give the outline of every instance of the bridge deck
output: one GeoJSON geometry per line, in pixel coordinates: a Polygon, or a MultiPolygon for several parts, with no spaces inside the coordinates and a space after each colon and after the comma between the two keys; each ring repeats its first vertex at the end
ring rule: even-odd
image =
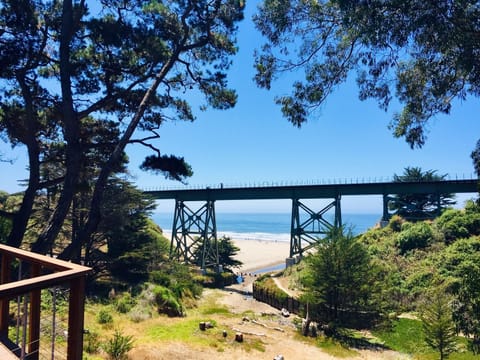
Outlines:
{"type": "Polygon", "coordinates": [[[480,182],[476,179],[469,179],[467,180],[454,180],[423,182],[393,182],[371,183],[343,184],[313,185],[288,186],[226,188],[220,186],[216,188],[172,190],[144,191],[157,199],[173,199],[187,201],[230,200],[250,200],[273,199],[311,199],[334,198],[338,196],[359,195],[378,195],[401,194],[410,194],[417,193],[421,194],[446,193],[474,193],[478,192],[480,182]]]}

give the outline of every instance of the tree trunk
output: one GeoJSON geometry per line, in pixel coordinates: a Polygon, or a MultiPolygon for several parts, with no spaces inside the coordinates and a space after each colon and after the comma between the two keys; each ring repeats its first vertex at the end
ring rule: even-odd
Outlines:
{"type": "Polygon", "coordinates": [[[80,144],[80,125],[73,106],[73,99],[71,86],[70,67],[70,45],[73,32],[74,21],[73,20],[73,8],[71,0],[66,0],[63,2],[62,25],[60,39],[60,72],[62,96],[62,109],[64,128],[64,136],[67,142],[66,151],[66,173],[61,194],[55,210],[50,219],[47,226],[32,247],[33,252],[46,253],[51,249],[58,234],[63,225],[71,204],[75,191],[81,167],[82,150],[80,144]]]}
{"type": "Polygon", "coordinates": [[[156,76],[154,81],[143,97],[138,109],[108,160],[102,167],[96,182],[92,198],[87,222],[84,228],[80,233],[76,241],[69,244],[59,256],[60,259],[69,260],[75,254],[79,252],[83,244],[87,243],[92,235],[96,230],[101,218],[101,203],[103,199],[104,191],[110,176],[122,157],[125,149],[132,136],[144,114],[150,100],[153,95],[162,81],[176,62],[180,53],[180,47],[165,64],[156,76]]]}
{"type": "Polygon", "coordinates": [[[39,158],[40,150],[36,139],[37,129],[37,125],[32,96],[29,86],[26,84],[25,79],[26,74],[20,73],[17,77],[25,103],[26,115],[26,138],[22,140],[27,147],[29,164],[29,177],[27,189],[25,191],[19,211],[15,215],[13,219],[12,228],[7,241],[8,246],[20,247],[31,215],[40,180],[40,162],[39,158]]]}
{"type": "Polygon", "coordinates": [[[19,211],[14,216],[12,224],[12,228],[7,241],[8,246],[20,247],[31,215],[39,183],[39,168],[38,149],[39,148],[31,150],[29,146],[29,177],[28,186],[25,191],[19,211]]]}

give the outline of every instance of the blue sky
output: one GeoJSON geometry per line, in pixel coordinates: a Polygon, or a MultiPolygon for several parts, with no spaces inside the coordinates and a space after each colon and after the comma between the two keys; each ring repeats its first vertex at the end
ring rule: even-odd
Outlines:
{"type": "MultiPolygon", "coordinates": [[[[163,153],[183,156],[192,166],[194,174],[188,183],[192,185],[237,185],[272,182],[323,181],[337,179],[377,179],[391,177],[394,173],[401,174],[406,166],[418,166],[425,170],[437,170],[439,174],[449,174],[452,178],[473,177],[474,173],[470,154],[480,136],[480,123],[478,119],[480,104],[479,99],[469,98],[464,103],[456,102],[450,116],[438,116],[430,122],[427,142],[422,149],[411,149],[403,139],[395,139],[388,127],[392,114],[401,108],[393,103],[388,114],[379,109],[374,101],[359,101],[354,77],[346,84],[341,86],[314,115],[311,120],[299,129],[292,126],[281,114],[279,107],[274,104],[274,96],[291,92],[285,81],[275,82],[272,91],[258,89],[254,83],[253,52],[262,42],[260,36],[253,28],[251,17],[256,7],[256,1],[247,1],[246,16],[239,29],[239,52],[233,60],[233,66],[229,75],[230,86],[238,91],[238,102],[234,110],[197,112],[197,120],[193,123],[174,122],[166,124],[160,131],[161,138],[156,144],[163,153]]],[[[10,152],[8,146],[2,143],[0,149],[5,157],[17,159],[15,164],[0,163],[2,175],[2,189],[11,192],[22,190],[17,180],[26,178],[24,149],[20,149],[10,152]]],[[[138,167],[146,153],[139,145],[131,145],[126,149],[131,161],[130,170],[138,187],[144,189],[180,185],[161,176],[143,172],[138,167]]],[[[286,201],[245,202],[217,203],[217,211],[289,211],[291,205],[286,201]]],[[[345,198],[342,203],[342,211],[381,213],[380,198],[345,198]]],[[[158,211],[173,211],[173,202],[161,202],[158,211]]]]}

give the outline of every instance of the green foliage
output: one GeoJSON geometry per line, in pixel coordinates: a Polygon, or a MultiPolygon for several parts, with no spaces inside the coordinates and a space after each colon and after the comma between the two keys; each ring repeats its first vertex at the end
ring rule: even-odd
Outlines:
{"type": "Polygon", "coordinates": [[[193,172],[190,165],[185,162],[184,158],[178,158],[172,155],[168,156],[165,155],[161,156],[151,155],[146,157],[144,161],[140,167],[143,170],[148,170],[152,171],[156,173],[162,173],[166,174],[166,177],[173,180],[181,181],[193,175],[193,172]]]}
{"type": "Polygon", "coordinates": [[[124,292],[121,296],[116,298],[115,309],[120,313],[127,313],[136,305],[136,301],[131,295],[129,292],[124,292]]]}
{"type": "MultiPolygon", "coordinates": [[[[231,272],[233,268],[242,266],[242,262],[234,258],[240,250],[228,236],[224,236],[217,240],[218,252],[218,262],[224,269],[231,272]]],[[[202,266],[203,248],[203,241],[199,241],[194,251],[195,264],[202,266]]]]}
{"type": "Polygon", "coordinates": [[[273,279],[268,275],[261,277],[256,280],[256,287],[268,293],[269,295],[270,296],[274,298],[281,303],[285,301],[289,296],[287,293],[278,287],[273,279]]]}
{"type": "Polygon", "coordinates": [[[222,265],[225,270],[230,270],[233,268],[239,267],[243,265],[243,263],[235,258],[240,250],[234,243],[231,238],[227,237],[228,236],[224,236],[218,240],[218,244],[219,264],[222,265]]]}
{"type": "Polygon", "coordinates": [[[103,325],[112,324],[113,322],[113,318],[111,314],[108,310],[104,309],[101,309],[98,313],[96,318],[98,323],[103,325]]]}
{"type": "Polygon", "coordinates": [[[424,340],[421,321],[414,319],[404,318],[400,318],[394,321],[391,329],[384,329],[374,330],[372,334],[384,342],[385,346],[393,350],[409,354],[417,354],[425,353],[427,350],[424,340]]]}
{"type": "Polygon", "coordinates": [[[167,250],[162,241],[167,241],[162,237],[161,229],[148,218],[148,214],[154,207],[154,201],[130,184],[123,181],[111,181],[109,186],[105,193],[105,200],[102,205],[104,215],[99,230],[103,233],[107,243],[107,252],[105,256],[108,260],[108,270],[116,279],[127,284],[136,284],[148,279],[148,271],[155,263],[166,259],[167,250]]]}
{"type": "MultiPolygon", "coordinates": [[[[438,277],[449,284],[450,291],[457,293],[463,276],[461,263],[470,262],[480,262],[480,244],[478,238],[469,233],[465,239],[452,238],[450,245],[446,246],[444,242],[445,237],[443,230],[457,218],[466,219],[465,223],[474,223],[478,213],[475,203],[471,202],[467,210],[446,210],[443,215],[432,222],[428,221],[412,223],[399,218],[394,231],[390,225],[383,228],[370,229],[359,237],[360,241],[367,246],[368,251],[372,256],[380,272],[379,275],[382,280],[381,293],[381,301],[386,309],[393,311],[410,311],[415,310],[416,302],[422,295],[426,288],[430,287],[434,278],[438,277]]],[[[475,229],[469,225],[468,229],[475,229]]]]}
{"type": "MultiPolygon", "coordinates": [[[[14,205],[14,200],[18,199],[18,195],[10,195],[6,192],[0,190],[0,210],[7,212],[11,212],[18,211],[14,205]]],[[[6,216],[0,216],[0,243],[6,243],[9,235],[12,229],[12,219],[6,216]]],[[[1,120],[1,114],[0,117],[1,120]]]]}
{"type": "Polygon", "coordinates": [[[452,315],[452,303],[453,297],[446,293],[446,287],[441,285],[426,293],[426,298],[420,308],[420,317],[422,324],[425,341],[430,347],[438,352],[441,360],[448,358],[450,354],[456,351],[456,333],[452,315]]]}
{"type": "Polygon", "coordinates": [[[305,260],[308,264],[303,282],[305,289],[303,302],[325,307],[327,316],[323,321],[337,323],[341,326],[340,311],[345,310],[361,311],[374,309],[373,299],[377,290],[376,277],[377,273],[365,246],[358,241],[350,234],[344,234],[341,229],[332,231],[324,241],[317,246],[317,252],[308,256],[305,260]]]}
{"type": "MultiPolygon", "coordinates": [[[[134,142],[143,146],[154,154],[146,162],[167,177],[183,180],[192,173],[187,163],[174,156],[165,156],[152,144],[162,123],[173,120],[192,121],[196,118],[189,102],[193,90],[199,108],[229,109],[235,105],[237,98],[235,91],[229,88],[226,73],[231,65],[230,57],[237,52],[236,41],[237,23],[243,19],[244,5],[242,1],[198,1],[194,4],[185,1],[159,2],[128,2],[106,1],[101,11],[89,9],[94,5],[81,1],[49,2],[0,0],[1,34],[0,74],[1,88],[0,131],[12,146],[25,145],[28,153],[30,175],[18,223],[11,228],[18,232],[14,240],[20,244],[33,211],[34,200],[49,194],[49,220],[38,229],[35,250],[46,254],[54,249],[62,253],[62,258],[72,259],[80,254],[86,242],[100,238],[97,226],[105,213],[101,209],[110,176],[123,170],[127,159],[125,151],[127,144],[134,142]],[[73,228],[75,233],[69,235],[57,250],[54,245],[62,230],[73,228]],[[137,130],[147,135],[141,139],[131,139],[137,130]],[[71,218],[74,224],[67,224],[71,218]]],[[[129,255],[124,259],[136,275],[144,275],[136,257],[129,255]]],[[[87,244],[88,251],[102,246],[87,244]]],[[[109,263],[96,258],[96,265],[109,263]]]]}
{"type": "Polygon", "coordinates": [[[101,346],[101,344],[98,333],[94,331],[89,331],[84,334],[84,343],[83,347],[84,351],[90,354],[94,354],[98,352],[101,346]]]}
{"type": "Polygon", "coordinates": [[[412,224],[407,227],[404,226],[402,231],[397,235],[397,245],[402,255],[411,250],[427,248],[433,241],[433,232],[431,227],[428,223],[424,222],[420,222],[418,223],[412,224]]]}
{"type": "Polygon", "coordinates": [[[447,244],[451,243],[457,239],[466,238],[472,235],[476,235],[480,234],[480,212],[454,209],[445,210],[440,217],[435,220],[436,225],[443,234],[447,244]]]}
{"type": "MultiPolygon", "coordinates": [[[[455,204],[454,198],[453,194],[442,193],[444,194],[400,194],[394,195],[388,204],[390,210],[394,210],[395,214],[403,218],[411,221],[432,218],[439,214],[442,209],[455,204]]],[[[445,179],[446,175],[437,175],[436,171],[430,170],[424,171],[418,167],[406,167],[402,175],[394,175],[394,182],[405,182],[440,181],[445,179]]]]}
{"type": "Polygon", "coordinates": [[[197,297],[201,295],[203,289],[199,282],[196,279],[192,269],[186,265],[173,261],[168,261],[159,265],[157,269],[150,274],[150,278],[152,282],[170,289],[179,299],[187,296],[197,297]]]}
{"type": "Polygon", "coordinates": [[[124,335],[118,330],[115,330],[113,337],[103,344],[102,348],[108,355],[110,359],[115,360],[122,360],[127,359],[127,354],[133,347],[133,337],[124,335]]]}
{"type": "Polygon", "coordinates": [[[443,277],[451,279],[452,285],[452,291],[457,292],[463,280],[468,274],[471,264],[480,263],[480,237],[471,237],[467,239],[461,239],[456,241],[444,249],[434,260],[434,265],[443,277]]]}
{"type": "Polygon", "coordinates": [[[460,286],[457,293],[457,297],[454,303],[454,319],[458,329],[469,338],[470,349],[476,354],[480,354],[480,266],[479,262],[464,261],[460,266],[460,273],[463,275],[460,281],[460,286]]]}
{"type": "Polygon", "coordinates": [[[169,316],[183,316],[184,311],[182,306],[179,300],[171,290],[162,286],[156,286],[153,288],[153,292],[158,311],[159,313],[163,313],[169,316]]]}
{"type": "Polygon", "coordinates": [[[402,226],[405,221],[402,217],[396,214],[390,218],[388,226],[392,231],[397,232],[401,231],[402,227],[402,226]]]}
{"type": "Polygon", "coordinates": [[[395,95],[404,108],[394,116],[390,125],[395,137],[403,137],[412,147],[424,145],[426,136],[424,130],[429,119],[440,113],[449,114],[454,98],[464,100],[468,94],[478,96],[480,88],[476,53],[480,47],[477,36],[480,11],[476,0],[456,1],[410,1],[406,7],[404,1],[338,1],[328,0],[314,1],[293,0],[289,1],[263,1],[254,17],[255,25],[265,38],[265,44],[256,54],[256,82],[260,87],[271,89],[273,81],[294,70],[303,75],[303,79],[296,76],[292,81],[291,94],[276,99],[285,117],[295,125],[299,126],[306,121],[315,108],[321,106],[335,89],[355,73],[361,100],[376,99],[380,108],[387,110],[395,95]]]}

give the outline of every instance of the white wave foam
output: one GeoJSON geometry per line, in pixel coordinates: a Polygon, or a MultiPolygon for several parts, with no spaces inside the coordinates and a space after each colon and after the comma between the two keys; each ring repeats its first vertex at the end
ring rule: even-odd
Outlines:
{"type": "Polygon", "coordinates": [[[230,237],[231,239],[246,240],[254,240],[273,241],[277,241],[290,242],[290,234],[286,233],[276,234],[272,233],[256,232],[249,233],[227,232],[218,232],[219,237],[224,236],[230,237]]]}
{"type": "MultiPolygon", "coordinates": [[[[290,242],[290,234],[286,233],[276,234],[272,233],[256,232],[247,233],[231,232],[218,232],[216,237],[220,238],[224,236],[228,237],[232,239],[239,240],[275,241],[286,242],[290,242]]],[[[166,238],[170,240],[172,235],[171,231],[165,231],[164,229],[163,233],[166,238]]]]}

